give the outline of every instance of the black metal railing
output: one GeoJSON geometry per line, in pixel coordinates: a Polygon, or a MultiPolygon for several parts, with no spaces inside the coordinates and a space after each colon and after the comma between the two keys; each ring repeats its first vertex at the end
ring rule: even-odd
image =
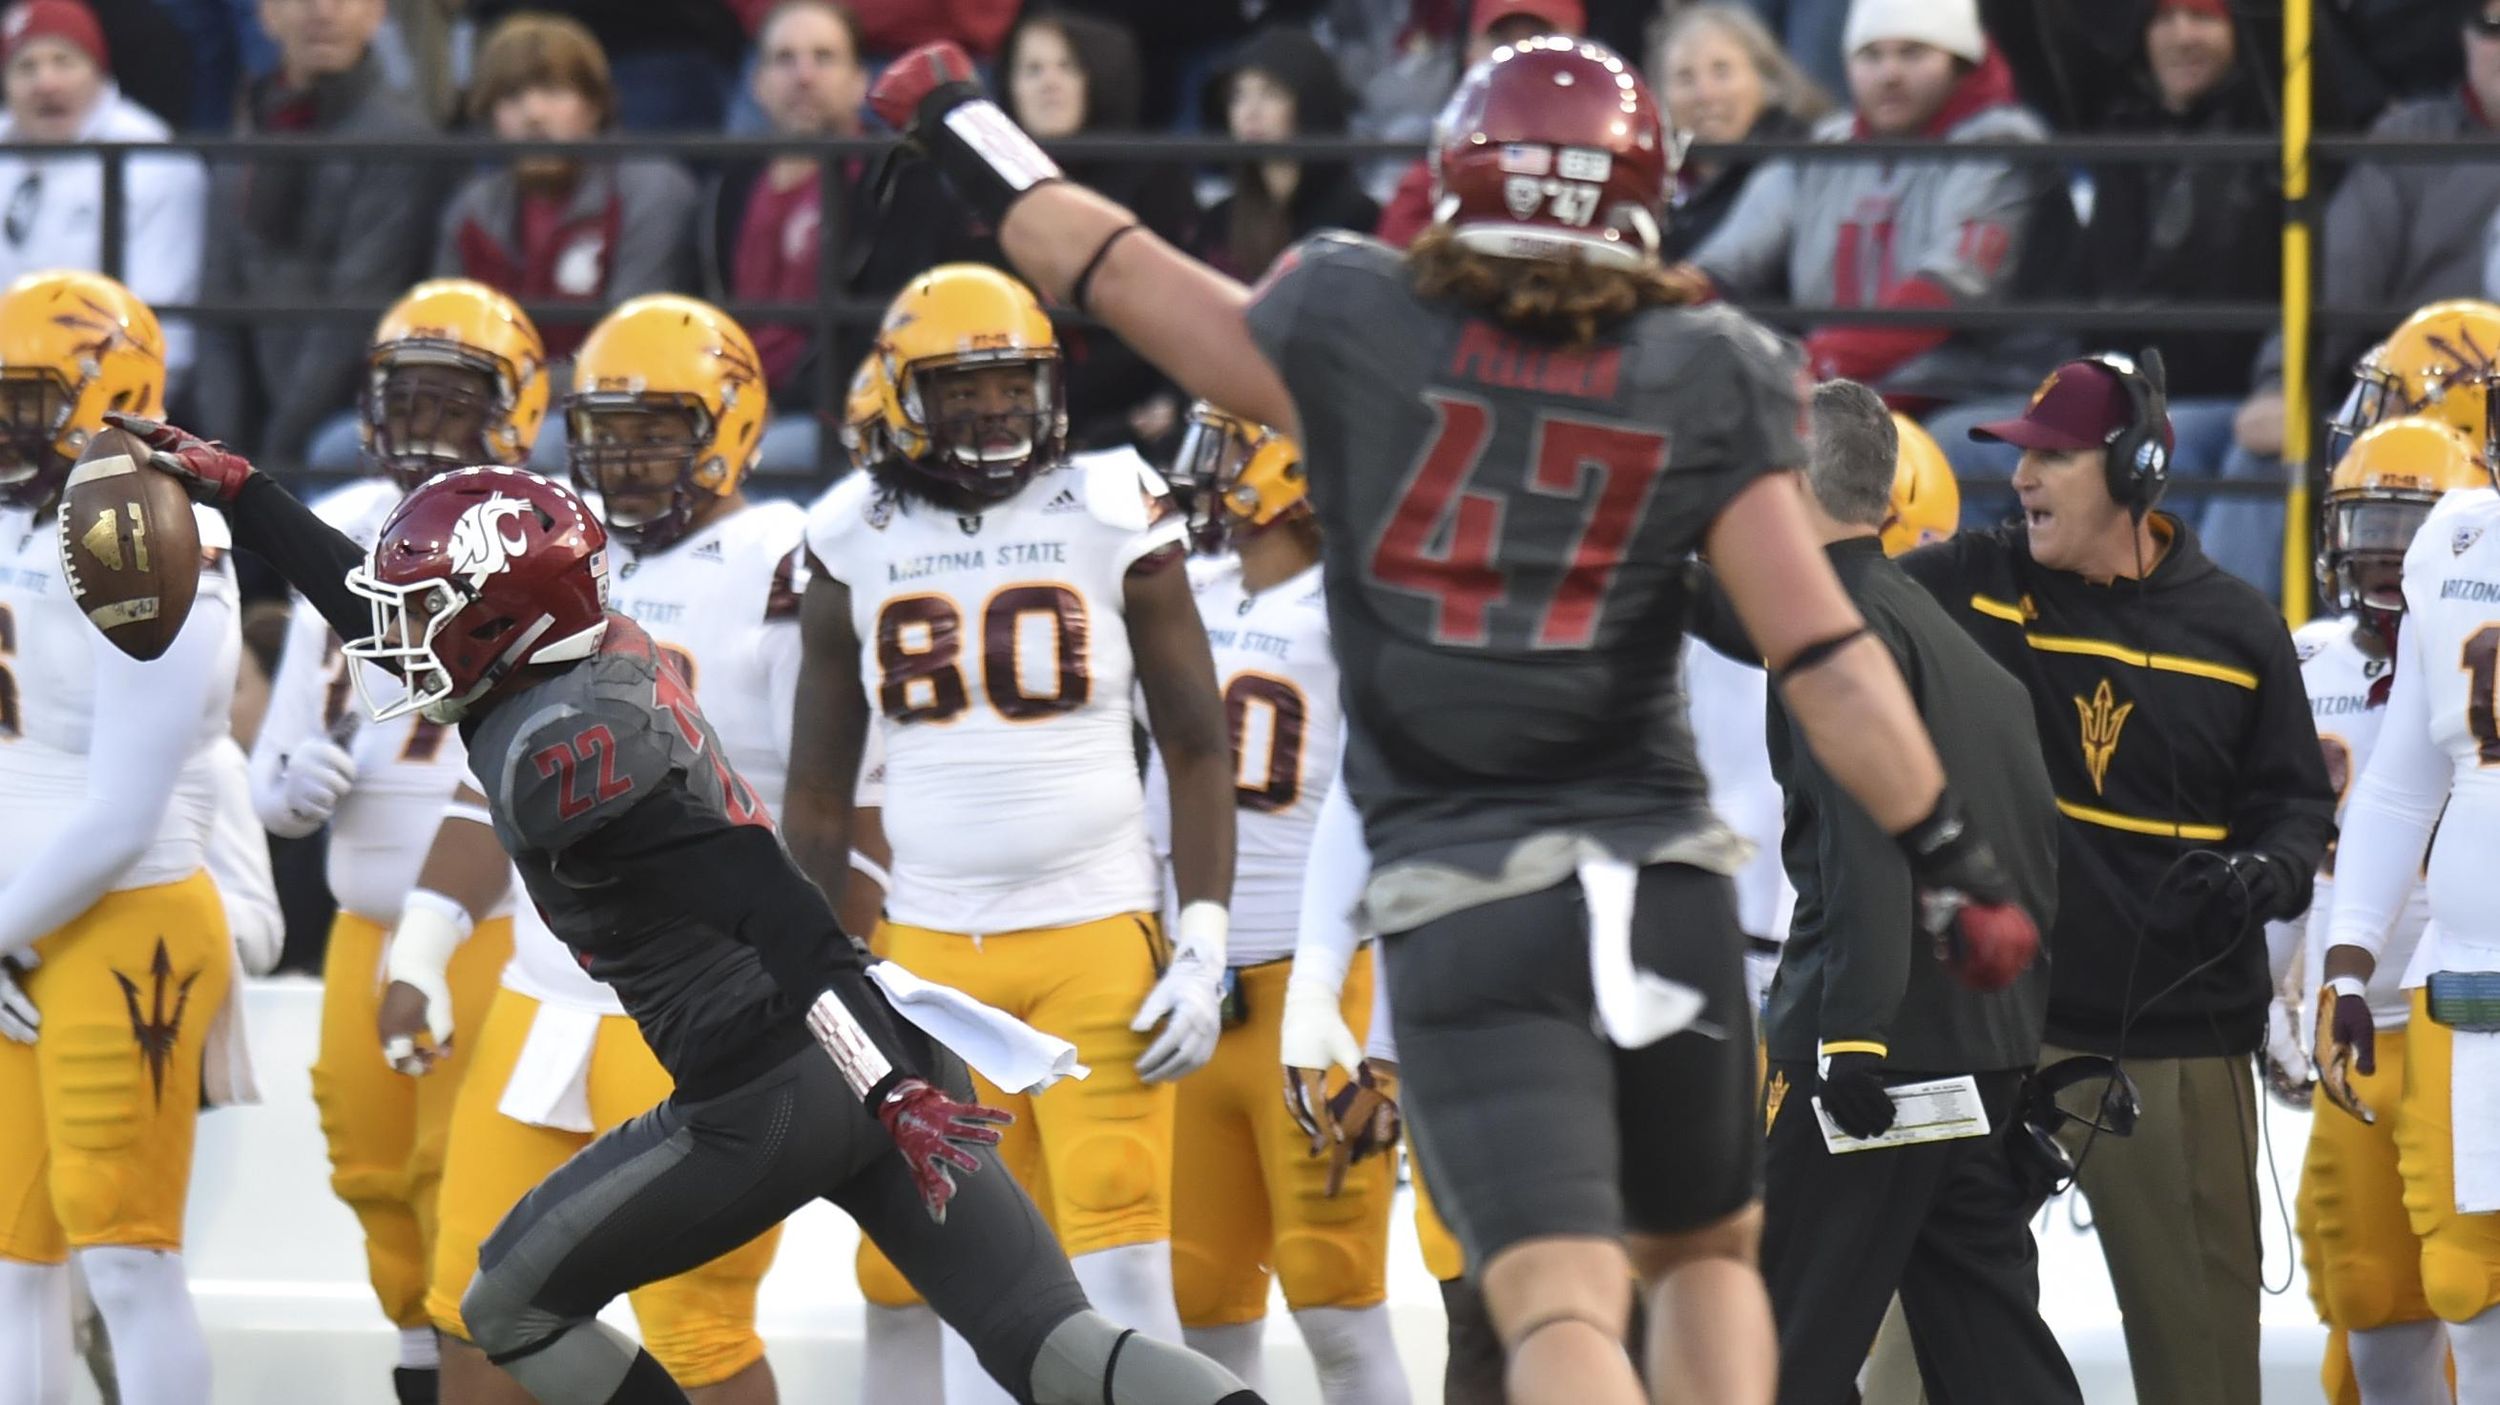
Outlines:
{"type": "MultiPolygon", "coordinates": [[[[891,138],[809,139],[705,135],[616,137],[583,142],[488,142],[452,136],[415,140],[335,140],[294,134],[261,137],[179,137],[164,143],[91,143],[77,148],[0,143],[0,152],[50,160],[90,153],[103,162],[99,238],[103,271],[120,275],[127,218],[126,158],[184,152],[209,163],[337,160],[468,168],[534,155],[609,159],[660,155],[700,167],[805,154],[821,163],[820,288],[841,290],[852,219],[845,163],[884,155],[891,138]]],[[[2185,138],[2061,137],[2038,142],[1946,146],[1918,140],[1787,141],[1691,146],[1687,160],[1983,160],[2078,168],[2124,165],[2281,165],[2282,145],[2270,136],[2185,138]]],[[[1749,303],[1748,310],[1778,327],[1912,325],[1967,330],[2050,328],[2074,332],[2275,331],[2283,310],[2274,302],[2125,306],[2068,299],[1939,308],[1881,308],[1749,303]]],[[[1272,158],[1387,161],[1420,155],[1417,144],[1356,138],[1311,138],[1256,144],[1199,136],[1136,135],[1072,139],[1048,145],[1062,161],[1179,165],[1228,164],[1272,158]]],[[[276,298],[163,305],[158,312],[202,326],[372,320],[382,308],[364,300],[276,298]]],[[[2309,146],[2313,164],[2459,164],[2500,158],[2500,142],[2395,140],[2319,136],[2309,146]]],[[[833,347],[844,332],[875,322],[884,300],[830,292],[804,302],[724,302],[723,309],[745,322],[807,325],[820,347],[833,347]]],[[[2391,328],[2412,307],[2319,307],[2313,332],[2352,333],[2391,328]]],[[[604,314],[602,306],[576,302],[524,305],[531,315],[553,326],[582,325],[604,314]]],[[[2173,490],[2188,495],[2272,496],[2281,490],[2268,484],[2181,482],[2173,490]]],[[[849,368],[818,356],[816,404],[838,407],[849,368]]],[[[2286,211],[2286,218],[2314,219],[2314,210],[2286,211]]]]}

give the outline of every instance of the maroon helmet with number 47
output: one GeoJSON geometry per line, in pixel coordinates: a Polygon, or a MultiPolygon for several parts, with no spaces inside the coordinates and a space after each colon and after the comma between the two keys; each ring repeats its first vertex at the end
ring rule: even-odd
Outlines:
{"type": "Polygon", "coordinates": [[[349,571],[346,586],[372,605],[373,634],[344,645],[347,656],[368,660],[405,681],[405,693],[395,698],[369,688],[369,670],[355,670],[361,698],[377,721],[419,712],[430,720],[449,724],[524,665],[574,661],[594,654],[604,636],[609,585],[605,559],[606,532],[587,506],[571,489],[521,469],[473,466],[436,477],[415,488],[385,523],[365,562],[349,571]]]}
{"type": "Polygon", "coordinates": [[[1448,227],[1460,245],[1490,255],[1524,259],[1578,256],[1600,265],[1639,269],[1656,263],[1660,241],[1659,215],[1674,161],[1673,144],[1654,98],[1638,72],[1602,43],[1546,34],[1497,51],[1467,73],[1437,120],[1432,158],[1435,223],[1448,227]]]}

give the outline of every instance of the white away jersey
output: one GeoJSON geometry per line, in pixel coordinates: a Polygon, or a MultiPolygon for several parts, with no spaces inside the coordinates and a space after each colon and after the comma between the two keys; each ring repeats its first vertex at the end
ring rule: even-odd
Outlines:
{"type": "MultiPolygon", "coordinates": [[[[1255,594],[1244,589],[1238,557],[1191,561],[1192,589],[1207,630],[1226,710],[1235,767],[1237,856],[1231,902],[1229,964],[1245,967],[1293,955],[1314,824],[1322,802],[1335,781],[1341,746],[1339,676],[1330,641],[1319,565],[1255,594]]],[[[1146,791],[1156,852],[1168,856],[1170,828],[1167,778],[1158,752],[1152,758],[1146,791]]]]}
{"type": "Polygon", "coordinates": [[[886,750],[884,828],[894,855],[886,910],[896,922],[971,935],[1066,925],[1157,907],[1159,886],[1145,828],[1134,740],[1133,663],[1124,615],[1124,582],[1131,564],[1184,536],[1157,476],[1131,451],[1085,455],[1037,474],[1016,496],[978,515],[959,515],[887,494],[864,472],[841,481],[810,510],[806,540],[818,564],[848,587],[865,692],[883,727],[886,750]]]}
{"type": "MultiPolygon", "coordinates": [[[[2339,617],[2313,620],[2295,632],[2294,641],[2331,783],[2336,789],[2338,825],[2345,821],[2345,804],[2377,741],[2386,712],[2383,682],[2392,675],[2393,661],[2368,655],[2356,640],[2357,621],[2339,617]]],[[[2365,994],[2380,1029],[2402,1028],[2411,1014],[2403,978],[2430,916],[2426,886],[2416,882],[2388,938],[2365,994]]],[[[2323,965],[2331,917],[2335,850],[2329,849],[2307,918],[2302,991],[2313,996],[2323,983],[2323,965]]]]}
{"type": "MultiPolygon", "coordinates": [[[[55,518],[12,508],[0,510],[0,837],[0,886],[16,876],[19,866],[42,850],[41,840],[64,813],[84,802],[94,725],[98,653],[115,647],[83,617],[61,572],[55,518]]],[[[199,597],[223,599],[229,606],[228,633],[217,668],[221,683],[211,688],[196,719],[196,741],[153,842],[113,884],[115,892],[174,881],[201,869],[218,795],[209,751],[228,732],[233,678],[240,659],[240,631],[231,611],[236,598],[226,521],[212,509],[194,508],[202,550],[214,559],[200,573],[199,597]]]]}
{"type": "Polygon", "coordinates": [[[2419,530],[2406,556],[2403,587],[2408,609],[2401,667],[2419,667],[2431,742],[2447,758],[2453,773],[2449,798],[2432,847],[2427,882],[2437,948],[2423,969],[2500,969],[2500,865],[2493,860],[2500,835],[2500,679],[2500,492],[2478,489],[2448,494],[2419,530]]]}
{"type": "Polygon", "coordinates": [[[1739,920],[1748,935],[1785,942],[1796,898],[1781,857],[1785,799],[1770,766],[1766,740],[1768,676],[1763,668],[1737,663],[1689,636],[1683,648],[1683,672],[1697,757],[1709,782],[1711,808],[1726,824],[1755,847],[1753,856],[1735,876],[1739,920]]]}
{"type": "MultiPolygon", "coordinates": [[[[793,503],[757,503],[710,523],[660,552],[638,557],[620,542],[610,543],[611,609],[635,620],[692,684],[698,706],[719,737],[728,761],[777,820],[785,793],[794,698],[800,659],[798,604],[804,585],[801,539],[806,514],[793,503]]],[[[623,1015],[612,989],[588,975],[529,902],[516,913],[514,955],[503,982],[538,1000],[623,1015]]]]}

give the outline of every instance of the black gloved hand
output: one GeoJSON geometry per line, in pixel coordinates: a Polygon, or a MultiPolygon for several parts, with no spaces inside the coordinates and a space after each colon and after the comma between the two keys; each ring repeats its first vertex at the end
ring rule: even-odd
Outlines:
{"type": "Polygon", "coordinates": [[[1986,841],[1966,824],[1957,800],[1949,791],[1942,793],[1929,817],[1895,837],[1911,867],[1918,898],[1920,927],[1937,943],[1937,953],[1964,985],[1976,991],[1993,992],[2009,986],[2036,959],[2040,937],[2031,916],[2014,901],[2013,887],[1986,841]]]}
{"type": "Polygon", "coordinates": [[[1886,1090],[1881,1074],[1882,1057],[1869,1052],[1848,1052],[1829,1056],[1821,1081],[1822,1107],[1842,1131],[1858,1139],[1879,1136],[1894,1124],[1896,1108],[1886,1090]]]}
{"type": "Polygon", "coordinates": [[[2196,925],[2208,929],[2236,929],[2241,923],[2283,920],[2296,916],[2309,905],[2309,886],[2282,861],[2264,853],[2242,850],[2190,866],[2177,882],[2174,889],[2194,913],[2196,925]]]}

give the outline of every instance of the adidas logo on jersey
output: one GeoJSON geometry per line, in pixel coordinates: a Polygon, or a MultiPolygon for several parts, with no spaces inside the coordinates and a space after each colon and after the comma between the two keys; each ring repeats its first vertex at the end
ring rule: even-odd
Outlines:
{"type": "Polygon", "coordinates": [[[1046,502],[1041,510],[1046,514],[1061,514],[1083,510],[1083,504],[1073,487],[1062,487],[1053,497],[1046,502]]]}
{"type": "Polygon", "coordinates": [[[725,563],[725,555],[722,544],[716,539],[707,542],[696,548],[692,555],[694,559],[725,563]]]}

